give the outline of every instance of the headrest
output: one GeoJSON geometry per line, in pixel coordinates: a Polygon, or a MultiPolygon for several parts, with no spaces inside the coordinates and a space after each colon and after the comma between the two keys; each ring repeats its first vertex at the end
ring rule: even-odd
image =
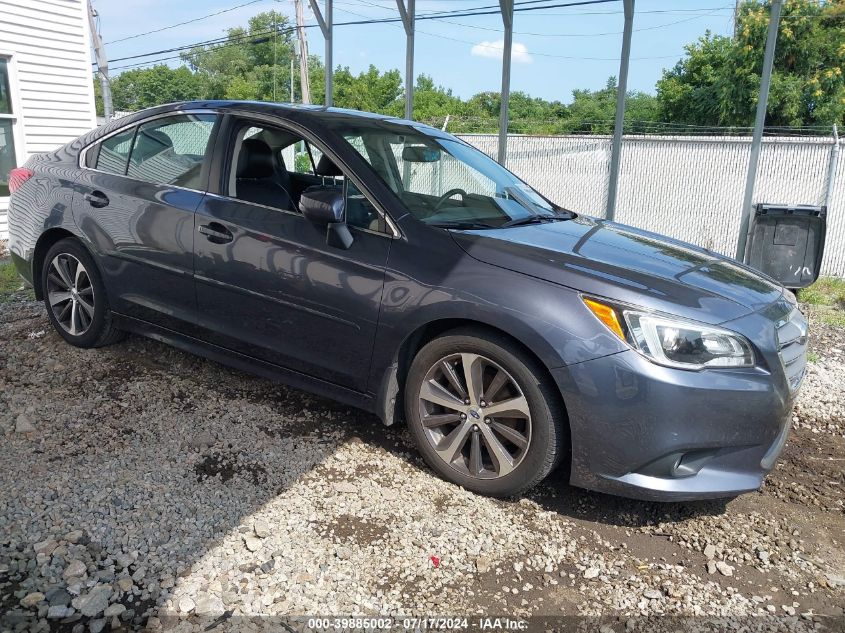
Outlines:
{"type": "Polygon", "coordinates": [[[241,150],[239,154],[237,170],[237,178],[253,179],[266,178],[273,176],[275,170],[273,160],[272,150],[266,142],[260,139],[247,139],[242,142],[241,150]]]}
{"type": "Polygon", "coordinates": [[[327,155],[323,154],[318,161],[315,170],[315,175],[327,177],[338,177],[342,175],[341,171],[327,155]]]}
{"type": "Polygon", "coordinates": [[[146,129],[140,128],[133,152],[133,162],[142,162],[148,158],[173,147],[172,139],[166,134],[160,130],[152,129],[146,129]]]}

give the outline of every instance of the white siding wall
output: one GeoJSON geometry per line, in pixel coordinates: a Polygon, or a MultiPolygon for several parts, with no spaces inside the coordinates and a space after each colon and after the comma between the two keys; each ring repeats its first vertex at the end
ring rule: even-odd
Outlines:
{"type": "MultiPolygon", "coordinates": [[[[13,107],[17,121],[15,140],[18,165],[22,165],[31,154],[53,150],[94,127],[96,123],[92,76],[90,39],[86,0],[0,0],[0,55],[11,58],[13,107]]],[[[0,239],[7,238],[6,208],[8,200],[0,198],[0,239]]]]}

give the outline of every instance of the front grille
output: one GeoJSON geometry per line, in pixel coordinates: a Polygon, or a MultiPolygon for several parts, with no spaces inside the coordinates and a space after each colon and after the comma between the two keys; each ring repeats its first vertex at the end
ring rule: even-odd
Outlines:
{"type": "Polygon", "coordinates": [[[797,308],[793,308],[782,320],[777,323],[777,337],[779,348],[779,354],[791,391],[795,392],[799,388],[805,372],[806,366],[807,336],[807,322],[805,318],[797,308]]]}

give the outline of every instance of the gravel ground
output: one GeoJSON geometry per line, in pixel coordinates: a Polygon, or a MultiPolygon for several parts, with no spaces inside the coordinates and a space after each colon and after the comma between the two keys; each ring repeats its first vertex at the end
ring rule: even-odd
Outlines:
{"type": "Polygon", "coordinates": [[[109,348],[89,352],[65,345],[51,329],[41,305],[19,295],[0,308],[0,631],[138,629],[203,630],[215,620],[220,630],[261,626],[278,616],[303,614],[587,616],[603,632],[701,625],[703,631],[735,629],[742,623],[752,630],[841,630],[845,603],[845,330],[813,323],[811,344],[815,354],[793,420],[795,428],[782,459],[761,492],[726,502],[659,504],[630,501],[573,489],[559,472],[525,498],[503,502],[476,496],[436,478],[423,464],[404,429],[386,429],[370,415],[219,366],[152,341],[132,337],[109,348]]]}

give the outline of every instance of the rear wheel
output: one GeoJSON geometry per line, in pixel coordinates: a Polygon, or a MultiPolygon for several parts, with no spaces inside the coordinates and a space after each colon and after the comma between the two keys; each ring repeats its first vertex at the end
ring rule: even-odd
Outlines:
{"type": "Polygon", "coordinates": [[[45,305],[51,322],[58,333],[69,343],[75,346],[85,348],[99,347],[119,340],[124,335],[121,331],[114,328],[104,286],[93,258],[84,246],[76,240],[71,238],[61,240],[51,247],[47,253],[42,267],[42,287],[45,305]]]}
{"type": "Polygon", "coordinates": [[[504,337],[472,330],[456,330],[429,343],[420,350],[411,365],[405,391],[406,416],[418,447],[429,465],[444,478],[478,493],[494,496],[510,496],[525,491],[540,482],[557,464],[563,452],[565,415],[547,375],[529,355],[504,337]]]}

